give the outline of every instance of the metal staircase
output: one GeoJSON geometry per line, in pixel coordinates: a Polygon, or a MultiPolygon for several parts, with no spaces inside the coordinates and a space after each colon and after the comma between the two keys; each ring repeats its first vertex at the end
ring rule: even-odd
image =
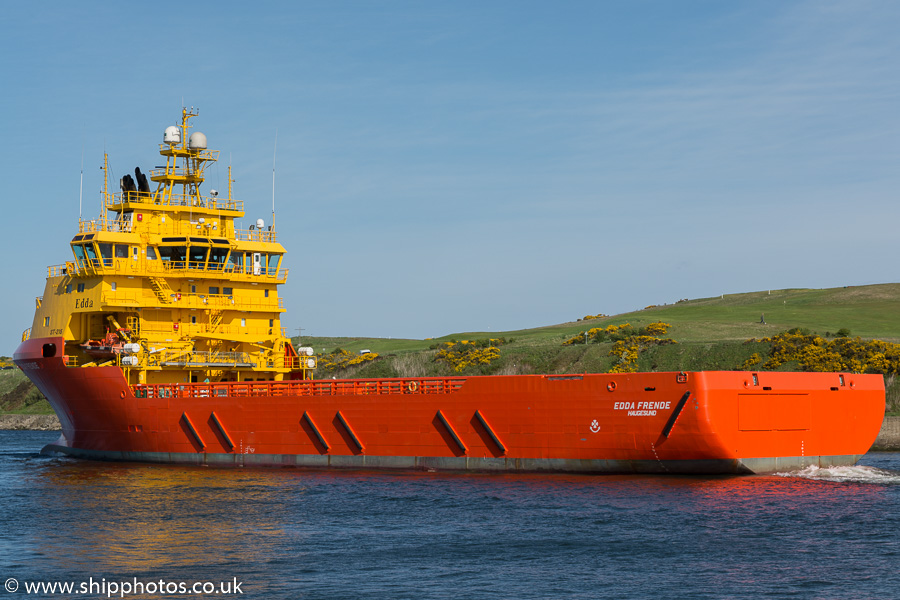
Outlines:
{"type": "Polygon", "coordinates": [[[209,312],[209,333],[215,333],[221,323],[223,319],[224,312],[223,310],[211,309],[209,312]]]}
{"type": "Polygon", "coordinates": [[[172,290],[164,278],[149,277],[150,285],[160,302],[164,304],[168,304],[172,302],[171,293],[172,295],[172,290]]]}

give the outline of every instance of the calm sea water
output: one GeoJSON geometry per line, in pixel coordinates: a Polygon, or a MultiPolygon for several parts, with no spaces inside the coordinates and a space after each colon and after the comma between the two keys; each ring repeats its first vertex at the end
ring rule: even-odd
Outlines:
{"type": "MultiPolygon", "coordinates": [[[[57,438],[56,433],[0,431],[0,579],[18,591],[0,591],[0,598],[122,597],[121,586],[112,595],[108,584],[155,585],[239,583],[239,593],[208,593],[203,598],[415,599],[446,598],[900,598],[900,453],[867,454],[860,466],[829,471],[811,469],[779,476],[719,477],[456,475],[429,473],[314,472],[291,469],[247,469],[235,470],[89,462],[39,456],[39,448],[57,438]],[[26,583],[73,582],[76,592],[27,594],[26,583]],[[78,584],[97,584],[80,595],[78,584]]],[[[147,588],[127,598],[199,597],[147,588]]]]}

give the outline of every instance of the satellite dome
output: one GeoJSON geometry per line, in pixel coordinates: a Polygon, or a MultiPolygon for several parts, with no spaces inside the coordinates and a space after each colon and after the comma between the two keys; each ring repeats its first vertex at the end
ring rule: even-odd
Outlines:
{"type": "Polygon", "coordinates": [[[165,129],[164,136],[164,143],[173,144],[180,143],[181,139],[181,133],[179,128],[175,126],[170,126],[165,129]]]}
{"type": "Polygon", "coordinates": [[[260,218],[261,219],[257,219],[256,224],[257,229],[264,229],[264,220],[260,218]]]}
{"type": "Polygon", "coordinates": [[[207,139],[204,133],[199,132],[195,132],[190,135],[188,145],[190,149],[207,149],[207,139]]]}

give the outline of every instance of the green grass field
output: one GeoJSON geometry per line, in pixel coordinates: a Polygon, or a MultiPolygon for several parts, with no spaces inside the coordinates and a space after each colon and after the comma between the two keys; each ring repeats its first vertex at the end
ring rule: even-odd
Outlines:
{"type": "Polygon", "coordinates": [[[680,342],[730,342],[765,337],[796,327],[807,328],[822,335],[847,327],[853,336],[900,342],[900,284],[875,285],[817,290],[805,289],[773,290],[686,301],[588,321],[576,321],[532,329],[501,332],[461,332],[429,340],[366,338],[303,337],[302,343],[314,347],[317,352],[330,351],[338,347],[353,351],[370,349],[382,355],[421,351],[436,343],[453,339],[515,338],[515,345],[555,345],[587,329],[628,322],[637,327],[661,320],[672,325],[671,337],[680,342]],[[759,322],[764,314],[765,324],[759,322]]]}

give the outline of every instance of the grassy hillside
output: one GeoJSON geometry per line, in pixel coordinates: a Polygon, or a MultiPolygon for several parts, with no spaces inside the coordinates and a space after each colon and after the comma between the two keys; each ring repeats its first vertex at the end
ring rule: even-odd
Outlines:
{"type": "Polygon", "coordinates": [[[317,352],[330,351],[338,347],[353,351],[369,349],[380,354],[400,353],[425,350],[434,343],[453,339],[514,338],[519,345],[556,345],[586,329],[628,322],[637,327],[660,320],[673,325],[672,336],[680,342],[700,343],[745,341],[750,338],[761,338],[800,326],[823,335],[846,327],[853,336],[900,342],[900,284],[881,284],[877,285],[816,290],[806,289],[777,290],[727,295],[720,297],[681,301],[670,305],[649,307],[643,310],[587,321],[575,321],[533,329],[502,332],[463,332],[428,340],[369,338],[303,337],[302,344],[313,346],[317,352]],[[765,324],[759,322],[764,314],[765,324]]]}
{"type": "Polygon", "coordinates": [[[52,414],[53,410],[40,392],[31,383],[19,369],[2,369],[0,373],[0,413],[29,414],[52,414]]]}
{"type": "MultiPolygon", "coordinates": [[[[606,372],[615,364],[616,358],[609,356],[612,342],[562,346],[564,341],[588,329],[628,323],[639,328],[661,320],[672,325],[666,336],[676,340],[678,344],[653,347],[640,355],[637,366],[641,370],[739,369],[754,352],[765,352],[765,345],[747,341],[773,335],[794,328],[804,328],[823,336],[845,329],[853,336],[900,343],[900,283],[816,290],[810,289],[773,290],[683,301],[599,319],[581,320],[532,329],[502,332],[463,332],[427,340],[371,338],[303,337],[300,341],[323,354],[342,348],[357,356],[362,349],[380,354],[378,359],[344,369],[318,373],[316,377],[380,377],[449,375],[455,373],[448,364],[435,360],[439,343],[453,340],[477,340],[491,338],[505,338],[500,358],[487,365],[467,367],[462,374],[492,374],[606,372]]],[[[50,412],[50,407],[18,371],[0,371],[0,412],[50,412]]],[[[900,410],[900,378],[888,378],[890,403],[900,410]]],[[[602,310],[599,305],[585,308],[588,313],[602,310]]]]}

